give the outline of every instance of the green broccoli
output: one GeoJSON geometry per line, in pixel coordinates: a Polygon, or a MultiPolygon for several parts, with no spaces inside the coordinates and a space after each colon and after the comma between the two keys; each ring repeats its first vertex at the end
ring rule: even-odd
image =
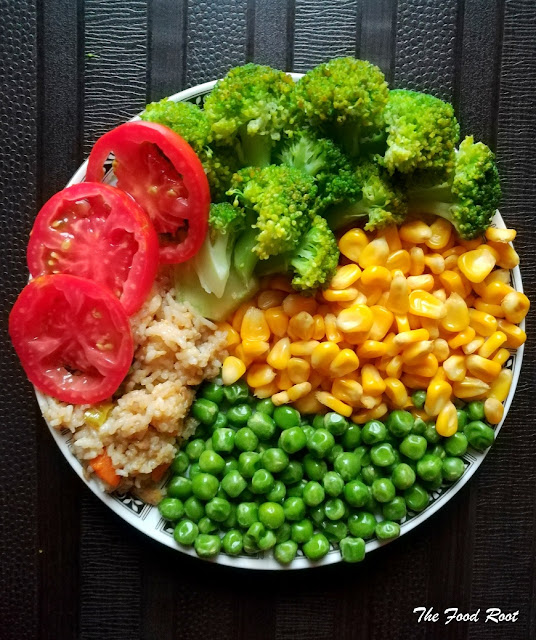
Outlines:
{"type": "Polygon", "coordinates": [[[341,203],[327,210],[324,214],[331,228],[336,230],[341,229],[368,216],[368,221],[364,228],[369,231],[381,229],[392,224],[401,224],[407,213],[407,204],[405,194],[398,184],[390,178],[386,171],[372,161],[364,161],[356,167],[356,178],[361,187],[360,197],[350,201],[341,203]]]}
{"type": "Polygon", "coordinates": [[[409,199],[409,210],[413,213],[421,213],[434,214],[445,218],[453,224],[462,239],[472,239],[483,234],[490,224],[493,216],[500,202],[501,190],[498,172],[492,151],[482,142],[474,143],[473,136],[468,136],[461,143],[455,155],[455,167],[451,179],[426,188],[410,188],[408,195],[409,199]]]}
{"type": "Polygon", "coordinates": [[[218,82],[205,101],[204,109],[211,127],[211,138],[216,144],[232,146],[235,150],[242,166],[265,166],[270,164],[272,149],[275,141],[279,140],[284,132],[292,127],[295,115],[295,105],[293,101],[293,91],[294,83],[291,77],[283,72],[268,67],[250,63],[230,70],[224,78],[218,82]]]}
{"type": "Polygon", "coordinates": [[[391,90],[384,114],[387,131],[387,147],[382,162],[391,174],[396,170],[405,174],[417,171],[433,171],[445,175],[454,168],[454,151],[459,139],[459,127],[452,106],[431,95],[407,90],[391,90]]]}
{"type": "Polygon", "coordinates": [[[296,101],[298,109],[302,111],[306,122],[340,144],[350,156],[354,157],[363,153],[363,149],[384,135],[384,109],[388,99],[388,87],[383,74],[379,68],[366,61],[346,57],[332,60],[316,67],[307,73],[296,85],[296,101]]]}

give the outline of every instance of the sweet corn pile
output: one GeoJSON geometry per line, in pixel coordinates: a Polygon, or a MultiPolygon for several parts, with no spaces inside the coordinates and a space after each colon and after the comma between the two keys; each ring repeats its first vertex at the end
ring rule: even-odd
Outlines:
{"type": "Polygon", "coordinates": [[[223,384],[231,384],[244,375],[257,398],[271,398],[275,405],[292,404],[303,414],[335,411],[359,424],[385,416],[392,409],[407,409],[426,420],[435,416],[437,432],[446,438],[457,431],[456,399],[467,401],[485,399],[485,418],[493,425],[501,421],[513,374],[504,366],[512,350],[523,344],[527,335],[518,325],[530,309],[527,297],[510,286],[510,271],[520,260],[510,243],[516,236],[515,230],[489,228],[484,239],[462,241],[457,237],[450,223],[438,217],[431,225],[417,219],[372,235],[356,227],[340,237],[341,262],[328,288],[311,298],[294,292],[287,281],[280,277],[269,279],[255,298],[242,305],[222,327],[227,331],[230,356],[223,362],[223,384]],[[426,389],[426,403],[420,411],[412,405],[411,392],[426,389]]]}

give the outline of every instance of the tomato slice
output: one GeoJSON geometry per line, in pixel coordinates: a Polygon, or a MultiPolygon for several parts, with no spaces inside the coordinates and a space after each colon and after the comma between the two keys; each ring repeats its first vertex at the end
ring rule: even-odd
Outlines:
{"type": "Polygon", "coordinates": [[[54,195],[42,208],[38,214],[31,232],[27,252],[27,262],[32,277],[54,273],[65,273],[87,278],[103,284],[117,296],[129,315],[138,310],[148,295],[154,280],[158,266],[159,252],[157,235],[148,217],[138,204],[122,191],[114,187],[97,183],[80,183],[67,188],[54,195]]]}
{"type": "Polygon", "coordinates": [[[160,238],[160,263],[181,263],[194,256],[201,246],[207,232],[210,201],[209,185],[201,163],[196,154],[186,141],[167,127],[155,123],[139,121],[126,123],[105,134],[97,140],[90,154],[86,174],[87,181],[101,181],[104,176],[103,166],[110,154],[114,155],[113,170],[117,180],[117,186],[131,195],[149,215],[160,238]]]}
{"type": "Polygon", "coordinates": [[[20,294],[10,314],[9,321],[9,331],[13,344],[28,378],[40,391],[66,402],[76,404],[94,403],[107,399],[116,391],[129,370],[134,352],[133,340],[127,315],[119,300],[105,287],[87,279],[65,274],[41,276],[30,281],[20,294]]]}

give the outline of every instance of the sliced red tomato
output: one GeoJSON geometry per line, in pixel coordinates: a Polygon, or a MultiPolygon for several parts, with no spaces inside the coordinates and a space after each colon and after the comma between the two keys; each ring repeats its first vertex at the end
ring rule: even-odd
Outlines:
{"type": "Polygon", "coordinates": [[[194,256],[201,246],[207,232],[210,201],[209,185],[201,163],[196,154],[187,142],[177,134],[163,125],[141,121],[126,123],[103,135],[95,144],[90,154],[86,174],[87,181],[101,181],[104,176],[103,165],[112,153],[114,157],[113,168],[118,187],[131,195],[149,215],[159,236],[160,248],[160,262],[165,263],[181,263],[194,256]]]}
{"type": "Polygon", "coordinates": [[[128,371],[132,361],[134,348],[128,317],[119,300],[104,286],[90,280],[70,275],[60,274],[41,276],[32,280],[23,290],[16,301],[9,318],[9,331],[13,344],[28,378],[39,390],[60,400],[75,404],[95,403],[109,398],[118,388],[128,371]]]}
{"type": "Polygon", "coordinates": [[[91,279],[108,287],[119,299],[129,316],[140,308],[149,293],[158,268],[159,250],[156,232],[144,211],[133,199],[117,188],[103,184],[90,182],[72,185],[54,195],[43,207],[38,214],[31,232],[27,252],[27,262],[32,277],[54,273],[65,273],[91,279]]]}

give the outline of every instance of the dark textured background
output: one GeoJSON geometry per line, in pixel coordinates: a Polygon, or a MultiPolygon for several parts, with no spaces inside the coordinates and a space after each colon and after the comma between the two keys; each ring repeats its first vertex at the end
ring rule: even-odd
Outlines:
{"type": "MultiPolygon", "coordinates": [[[[529,342],[516,399],[500,437],[476,477],[442,511],[412,533],[367,558],[361,566],[339,566],[298,574],[247,574],[207,565],[156,545],[112,514],[82,485],[53,444],[9,344],[5,330],[8,311],[27,278],[23,253],[36,209],[68,180],[98,135],[141,110],[146,102],[221,75],[231,66],[251,60],[302,72],[331,56],[356,54],[380,65],[393,85],[429,91],[455,102],[464,133],[471,132],[495,148],[504,181],[503,216],[517,231],[525,286],[535,301],[536,187],[536,2],[532,0],[323,0],[0,0],[0,250],[2,286],[0,456],[0,639],[105,640],[168,639],[262,639],[323,640],[355,638],[535,639],[536,635],[535,527],[536,523],[536,443],[533,390],[536,372],[534,338],[529,342]],[[421,605],[472,611],[493,606],[520,611],[518,623],[508,625],[475,624],[417,625],[412,610],[421,605]]],[[[534,318],[528,318],[528,335],[536,336],[534,318]]]]}

